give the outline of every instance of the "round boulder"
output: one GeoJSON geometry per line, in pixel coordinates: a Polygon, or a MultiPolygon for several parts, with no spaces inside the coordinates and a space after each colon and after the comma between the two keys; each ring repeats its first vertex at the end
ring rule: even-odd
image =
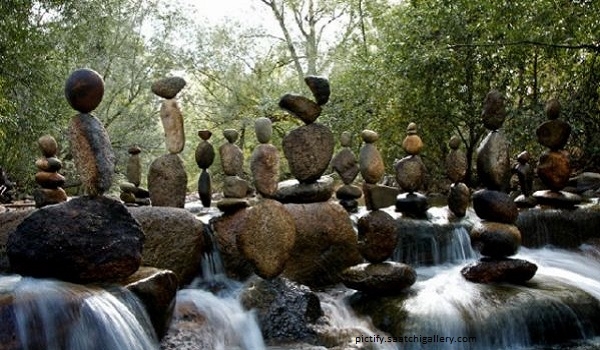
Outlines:
{"type": "Polygon", "coordinates": [[[376,210],[370,212],[364,216],[360,217],[357,223],[358,235],[358,248],[362,256],[371,263],[377,263],[382,262],[389,258],[393,253],[397,245],[398,237],[395,220],[392,216],[385,212],[380,210],[376,210]]]}
{"type": "Polygon", "coordinates": [[[483,255],[495,258],[502,258],[516,254],[521,244],[521,235],[517,226],[498,222],[483,221],[478,223],[473,226],[470,232],[471,245],[483,255]]]}

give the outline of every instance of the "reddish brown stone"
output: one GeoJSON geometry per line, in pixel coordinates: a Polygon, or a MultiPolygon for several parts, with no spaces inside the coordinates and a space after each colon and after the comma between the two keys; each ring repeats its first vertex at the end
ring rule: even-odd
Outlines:
{"type": "Polygon", "coordinates": [[[261,144],[257,146],[252,154],[250,162],[250,166],[253,177],[254,185],[258,193],[266,197],[271,197],[276,193],[279,180],[279,152],[276,147],[270,144],[261,144]]]}
{"type": "Polygon", "coordinates": [[[383,176],[385,172],[385,168],[383,160],[379,151],[375,145],[371,143],[365,143],[362,147],[360,151],[359,158],[359,164],[360,172],[363,178],[367,183],[372,184],[376,184],[380,181],[383,176]]]}
{"type": "Polygon", "coordinates": [[[65,85],[65,95],[68,102],[74,109],[82,113],[88,113],[95,109],[98,106],[102,99],[104,91],[104,82],[101,76],[96,72],[90,69],[77,69],[68,78],[65,85]]]}
{"type": "Polygon", "coordinates": [[[357,223],[358,235],[358,247],[360,252],[365,259],[372,263],[378,263],[387,260],[393,253],[396,248],[398,237],[395,219],[385,212],[380,210],[376,210],[370,212],[360,218],[357,223]]]}
{"type": "Polygon", "coordinates": [[[569,158],[567,152],[557,151],[548,151],[541,154],[537,169],[537,173],[541,181],[551,190],[556,191],[560,191],[567,185],[571,171],[569,158]]]}
{"type": "Polygon", "coordinates": [[[484,125],[487,129],[494,131],[500,128],[504,122],[506,115],[504,103],[504,97],[496,90],[492,90],[485,97],[483,109],[481,117],[484,125]]]}
{"type": "Polygon", "coordinates": [[[38,144],[42,153],[45,157],[53,157],[57,154],[58,150],[58,146],[56,141],[53,136],[48,135],[44,135],[38,139],[38,144]]]}
{"type": "Polygon", "coordinates": [[[536,134],[538,142],[542,145],[549,148],[554,151],[564,148],[568,141],[571,131],[571,126],[567,123],[561,120],[556,119],[542,123],[536,130],[536,134]]]}
{"type": "Polygon", "coordinates": [[[286,94],[280,99],[279,104],[280,108],[287,110],[295,116],[302,120],[305,124],[309,124],[314,122],[319,116],[321,112],[321,106],[309,99],[303,96],[298,95],[286,94]]]}

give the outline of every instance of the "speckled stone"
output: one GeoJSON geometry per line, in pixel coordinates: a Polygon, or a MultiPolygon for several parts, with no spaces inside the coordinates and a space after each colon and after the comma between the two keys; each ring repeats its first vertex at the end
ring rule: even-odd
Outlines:
{"type": "Polygon", "coordinates": [[[424,182],[425,177],[427,174],[427,170],[419,155],[412,155],[403,158],[395,164],[396,178],[398,185],[405,191],[410,192],[414,192],[420,189],[424,182]]]}
{"type": "Polygon", "coordinates": [[[151,91],[155,94],[166,99],[172,99],[185,87],[186,83],[184,79],[180,77],[175,76],[161,79],[154,82],[151,86],[151,91]]]}
{"type": "Polygon", "coordinates": [[[294,177],[303,183],[312,183],[318,180],[328,167],[334,150],[334,138],[329,128],[319,123],[313,123],[296,128],[284,137],[282,145],[284,153],[289,165],[290,171],[294,177]]]}
{"type": "Polygon", "coordinates": [[[374,210],[359,218],[357,222],[358,238],[358,249],[362,256],[368,261],[372,263],[379,263],[384,261],[391,257],[397,245],[398,239],[398,234],[396,230],[396,223],[394,218],[386,212],[379,210],[374,210]]]}
{"type": "Polygon", "coordinates": [[[270,119],[265,117],[262,117],[255,120],[255,132],[257,140],[261,143],[269,143],[271,139],[272,135],[272,123],[270,119]]]}
{"type": "Polygon", "coordinates": [[[279,180],[279,166],[280,162],[278,149],[273,145],[265,143],[257,146],[253,152],[250,161],[250,167],[253,177],[253,183],[257,192],[266,197],[271,197],[276,193],[279,180]]]}

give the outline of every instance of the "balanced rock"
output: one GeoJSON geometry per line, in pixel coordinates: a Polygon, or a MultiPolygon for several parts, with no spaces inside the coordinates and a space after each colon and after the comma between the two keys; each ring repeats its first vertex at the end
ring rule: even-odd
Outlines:
{"type": "Polygon", "coordinates": [[[571,171],[569,157],[567,153],[563,151],[546,151],[541,156],[537,168],[537,173],[540,179],[550,190],[559,191],[563,189],[568,183],[571,171]]]}
{"type": "Polygon", "coordinates": [[[185,145],[185,138],[183,116],[176,100],[166,100],[161,103],[160,116],[164,131],[167,150],[171,153],[176,154],[181,152],[185,145]]]}
{"type": "Polygon", "coordinates": [[[201,173],[198,180],[198,191],[199,197],[201,202],[204,207],[210,207],[212,200],[212,185],[211,181],[210,174],[207,169],[202,169],[201,173]]]}
{"type": "Polygon", "coordinates": [[[532,194],[533,184],[533,169],[529,163],[531,157],[528,151],[522,151],[517,157],[518,163],[513,170],[516,174],[518,178],[520,187],[522,193],[526,198],[532,194]]]}
{"type": "Polygon", "coordinates": [[[502,126],[504,122],[506,117],[506,113],[504,103],[504,99],[502,95],[496,90],[491,90],[486,96],[484,100],[484,104],[482,114],[481,116],[484,126],[488,129],[493,131],[498,129],[502,126]]]}
{"type": "Polygon", "coordinates": [[[494,131],[489,133],[486,137],[480,144],[477,150],[477,172],[479,179],[487,189],[503,191],[507,189],[509,185],[510,173],[510,165],[509,146],[508,142],[502,133],[498,131],[494,131]]]}
{"type": "Polygon", "coordinates": [[[535,200],[537,204],[558,208],[571,209],[575,206],[581,203],[582,199],[578,194],[571,193],[564,191],[543,190],[534,192],[532,196],[535,200]]]}
{"type": "Polygon", "coordinates": [[[256,191],[265,197],[271,197],[277,192],[279,177],[279,150],[273,145],[264,143],[257,146],[253,151],[250,162],[250,166],[256,191]]]}
{"type": "Polygon", "coordinates": [[[290,171],[294,177],[303,183],[310,183],[314,182],[321,177],[329,165],[334,149],[334,137],[328,127],[318,123],[313,123],[296,128],[284,137],[282,145],[285,157],[288,161],[290,171]]]}
{"type": "Polygon", "coordinates": [[[65,182],[65,177],[58,173],[54,172],[48,172],[40,171],[35,174],[35,180],[38,184],[44,188],[48,188],[53,189],[63,186],[65,182]]]}
{"type": "Polygon", "coordinates": [[[45,158],[40,158],[36,160],[35,164],[38,169],[42,171],[51,172],[55,172],[59,171],[62,167],[62,163],[58,158],[54,157],[43,157],[45,158]]]}
{"type": "Polygon", "coordinates": [[[246,208],[250,206],[250,204],[248,200],[241,198],[224,198],[219,200],[216,205],[219,210],[226,214],[232,214],[238,211],[246,208]]]}
{"type": "Polygon", "coordinates": [[[306,125],[313,123],[320,115],[322,110],[320,105],[309,99],[303,96],[299,95],[290,94],[286,94],[280,99],[279,103],[279,107],[290,112],[292,114],[303,121],[306,125]]]}
{"type": "Polygon", "coordinates": [[[385,172],[385,168],[383,160],[379,151],[374,143],[378,138],[378,134],[370,130],[364,130],[361,135],[365,144],[361,147],[359,155],[359,164],[360,172],[365,182],[371,184],[375,184],[381,180],[385,172]]]}
{"type": "Polygon", "coordinates": [[[423,143],[421,139],[417,134],[417,125],[414,123],[410,123],[407,128],[407,135],[402,143],[402,147],[405,152],[410,155],[418,155],[421,151],[423,147],[423,143]]]}
{"type": "Polygon", "coordinates": [[[219,147],[219,152],[223,171],[226,176],[234,176],[239,175],[243,173],[243,168],[244,156],[242,150],[234,143],[238,137],[238,132],[233,129],[226,129],[223,133],[226,138],[229,142],[224,144],[219,147]]]}
{"type": "Polygon", "coordinates": [[[144,234],[139,224],[119,201],[104,197],[78,197],[67,202],[42,208],[34,212],[21,222],[15,231],[10,234],[7,243],[7,254],[14,272],[27,276],[56,278],[79,283],[113,281],[124,278],[134,273],[141,264],[144,234]]]}
{"type": "Polygon", "coordinates": [[[38,140],[38,144],[41,151],[44,156],[45,157],[50,158],[48,157],[53,157],[57,154],[58,150],[58,145],[56,141],[53,136],[47,135],[43,135],[45,136],[41,136],[38,140]]]}
{"type": "Polygon", "coordinates": [[[160,97],[167,99],[172,99],[186,86],[186,82],[183,78],[174,76],[161,79],[154,82],[151,86],[151,91],[160,97]]]}
{"type": "Polygon", "coordinates": [[[348,200],[357,199],[361,197],[362,195],[362,191],[359,187],[351,185],[343,185],[336,190],[336,198],[341,199],[348,200]]]}
{"type": "Polygon", "coordinates": [[[253,274],[255,269],[238,248],[237,242],[237,238],[246,228],[247,217],[249,212],[244,208],[248,207],[248,200],[230,199],[225,198],[219,201],[217,207],[223,202],[234,201],[245,202],[247,206],[228,211],[221,209],[224,213],[223,215],[211,218],[209,224],[214,229],[214,244],[217,248],[220,254],[225,272],[228,277],[238,280],[245,280],[253,274]]]}
{"type": "Polygon", "coordinates": [[[571,127],[568,123],[561,120],[554,119],[556,120],[550,120],[543,123],[536,129],[536,134],[538,142],[542,145],[549,148],[554,151],[557,151],[563,148],[567,144],[571,131],[571,127]]]}
{"type": "Polygon", "coordinates": [[[519,259],[493,259],[483,258],[478,262],[468,265],[461,270],[461,274],[469,281],[479,283],[510,283],[521,284],[531,279],[535,274],[537,270],[537,266],[527,261],[519,259]]]}
{"type": "Polygon", "coordinates": [[[37,209],[47,205],[55,204],[67,201],[68,197],[66,193],[63,188],[57,187],[59,188],[39,188],[34,190],[33,194],[37,209]]]}
{"type": "Polygon", "coordinates": [[[280,182],[276,192],[273,196],[273,198],[283,203],[304,203],[323,202],[327,201],[332,197],[334,190],[334,183],[333,178],[326,176],[322,176],[318,181],[311,183],[303,183],[293,179],[280,182]]]}
{"type": "Polygon", "coordinates": [[[228,198],[244,198],[248,192],[249,186],[247,181],[237,176],[227,176],[224,178],[223,189],[223,195],[228,198]]]}
{"type": "Polygon", "coordinates": [[[360,217],[357,223],[358,237],[358,248],[362,256],[371,263],[379,263],[388,259],[393,253],[397,246],[398,238],[395,219],[386,212],[380,210],[376,210],[370,212],[364,216],[360,217]]]}
{"type": "Polygon", "coordinates": [[[270,142],[272,135],[272,123],[270,119],[265,117],[255,119],[255,132],[257,140],[262,144],[270,142]]]}
{"type": "Polygon", "coordinates": [[[208,141],[213,134],[208,130],[199,130],[198,135],[202,141],[198,145],[195,151],[195,160],[199,168],[204,169],[209,168],[213,164],[215,157],[215,151],[213,145],[208,141]]]}
{"type": "Polygon", "coordinates": [[[425,218],[427,215],[427,211],[429,207],[428,201],[426,196],[420,193],[416,192],[410,192],[408,193],[401,193],[396,197],[395,206],[396,211],[407,215],[414,218],[425,218]]]}
{"type": "Polygon", "coordinates": [[[521,235],[519,230],[516,225],[487,221],[482,221],[474,225],[470,231],[471,245],[483,255],[498,258],[514,255],[519,249],[521,242],[521,235]]]}
{"type": "Polygon", "coordinates": [[[115,158],[108,134],[100,121],[95,116],[84,114],[79,114],[71,120],[69,132],[72,154],[77,170],[81,177],[82,184],[89,195],[99,195],[104,193],[111,187],[114,170],[114,166],[115,158]]]}
{"type": "Polygon", "coordinates": [[[469,188],[463,182],[458,182],[451,185],[450,190],[447,201],[449,210],[457,217],[461,218],[465,216],[468,207],[470,202],[470,197],[471,197],[469,188]]]}
{"type": "Polygon", "coordinates": [[[348,185],[352,183],[360,171],[357,160],[354,154],[348,147],[341,149],[332,160],[331,164],[333,169],[339,174],[344,184],[348,185]]]}
{"type": "Polygon", "coordinates": [[[460,182],[464,180],[466,174],[467,166],[467,159],[464,153],[460,150],[458,148],[460,144],[460,139],[454,135],[449,141],[449,145],[451,149],[445,160],[445,166],[447,173],[448,178],[454,183],[460,182]]]}
{"type": "Polygon", "coordinates": [[[246,219],[237,237],[237,245],[240,251],[249,262],[254,266],[256,274],[266,279],[270,279],[276,277],[282,273],[289,258],[295,241],[296,229],[293,218],[286,210],[282,204],[276,201],[268,199],[264,199],[256,205],[248,209],[246,219]]]}
{"type": "Polygon", "coordinates": [[[154,206],[178,207],[183,208],[185,204],[185,199],[187,192],[187,174],[182,160],[178,154],[168,154],[159,157],[152,162],[149,169],[147,183],[151,201],[154,206]]]}
{"type": "Polygon", "coordinates": [[[307,85],[310,89],[313,94],[318,105],[322,105],[326,104],[329,100],[330,94],[330,87],[328,79],[324,77],[314,76],[307,76],[304,80],[307,85]]]}
{"type": "Polygon", "coordinates": [[[137,146],[133,146],[129,148],[128,152],[130,155],[126,167],[126,174],[127,180],[136,186],[139,186],[141,182],[142,170],[141,166],[141,162],[139,154],[141,153],[141,149],[137,146]]]}
{"type": "Polygon", "coordinates": [[[396,176],[396,180],[399,186],[405,191],[410,192],[414,192],[420,189],[424,182],[427,170],[419,155],[411,155],[401,159],[395,164],[396,176]]]}
{"type": "Polygon", "coordinates": [[[507,193],[491,190],[484,189],[474,192],[472,197],[473,201],[473,207],[478,217],[485,220],[510,224],[515,223],[519,213],[517,206],[507,193]]]}
{"type": "Polygon", "coordinates": [[[375,264],[362,264],[350,267],[342,272],[342,282],[346,287],[364,292],[368,294],[379,295],[391,295],[398,294],[415,283],[417,275],[415,270],[411,266],[397,262],[384,262],[375,264]]]}
{"type": "Polygon", "coordinates": [[[76,110],[81,113],[88,113],[95,109],[102,100],[104,92],[104,82],[102,77],[95,71],[90,69],[85,68],[83,69],[78,69],[71,73],[65,84],[65,96],[69,104],[76,110]]]}
{"type": "Polygon", "coordinates": [[[365,182],[362,187],[362,191],[364,196],[365,204],[367,210],[375,210],[389,207],[395,205],[397,197],[399,194],[399,189],[396,187],[382,185],[370,184],[365,182]]]}

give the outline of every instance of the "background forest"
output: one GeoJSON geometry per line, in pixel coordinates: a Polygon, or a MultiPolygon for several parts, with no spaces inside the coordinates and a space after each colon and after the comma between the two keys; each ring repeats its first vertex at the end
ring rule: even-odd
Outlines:
{"type": "MultiPolygon", "coordinates": [[[[259,117],[269,117],[274,123],[274,145],[279,145],[286,132],[300,123],[277,107],[278,99],[287,91],[311,95],[301,79],[310,74],[329,76],[333,94],[319,121],[331,127],[336,136],[347,129],[355,135],[354,150],[359,151],[361,130],[368,128],[380,133],[379,145],[390,174],[394,160],[405,156],[400,146],[409,122],[416,122],[425,145],[422,156],[431,174],[431,184],[441,183],[444,177],[443,162],[450,136],[458,135],[469,158],[473,158],[475,150],[485,132],[480,121],[482,102],[489,89],[497,89],[506,97],[508,116],[504,129],[515,155],[527,149],[536,160],[542,150],[535,140],[535,129],[545,118],[542,107],[549,98],[558,98],[563,106],[562,118],[574,126],[568,146],[578,171],[600,171],[600,0],[474,1],[470,0],[249,0],[269,13],[275,31],[245,22],[226,21],[216,24],[203,21],[184,3],[154,0],[5,0],[0,2],[0,163],[24,193],[34,186],[35,161],[39,155],[36,139],[47,132],[58,140],[66,167],[63,172],[69,179],[69,146],[65,135],[70,117],[75,114],[65,101],[63,89],[65,79],[75,68],[88,67],[100,72],[106,83],[105,98],[94,114],[101,119],[108,131],[119,160],[116,172],[123,173],[129,145],[136,144],[143,148],[145,170],[156,156],[166,153],[158,112],[160,100],[149,91],[151,82],[169,75],[181,75],[188,83],[179,98],[186,122],[186,146],[183,155],[193,192],[199,171],[193,159],[198,129],[212,129],[214,146],[224,143],[221,130],[235,127],[240,133],[239,145],[249,156],[256,143],[252,121],[259,117]]],[[[476,186],[475,174],[470,174],[468,184],[476,186]]],[[[219,173],[219,164],[214,164],[212,173],[219,173]]]]}

